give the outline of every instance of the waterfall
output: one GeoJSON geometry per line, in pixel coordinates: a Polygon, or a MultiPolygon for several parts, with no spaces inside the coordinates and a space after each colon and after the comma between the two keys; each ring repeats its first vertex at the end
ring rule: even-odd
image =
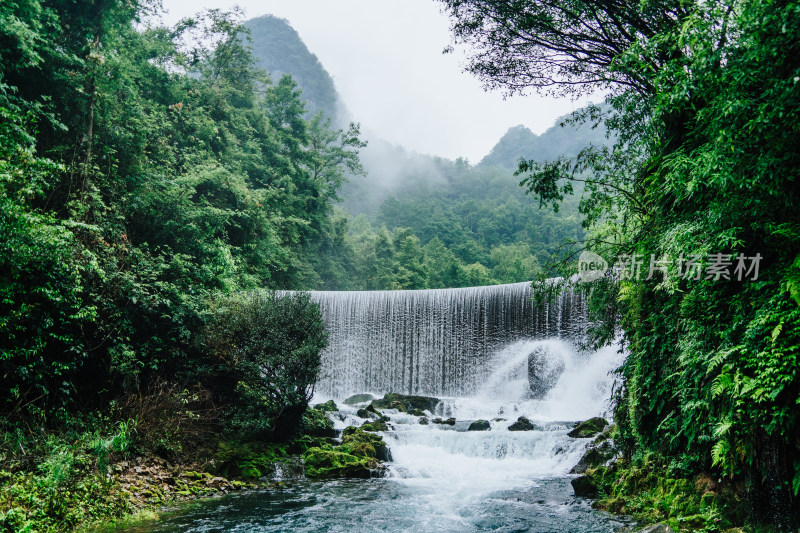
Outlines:
{"type": "Polygon", "coordinates": [[[478,392],[487,377],[495,371],[493,359],[500,350],[524,339],[564,338],[575,339],[585,333],[586,311],[581,297],[573,293],[562,294],[552,305],[534,306],[530,282],[513,284],[467,288],[397,291],[320,291],[311,293],[314,300],[319,303],[329,334],[329,344],[322,354],[322,370],[316,389],[320,396],[340,398],[359,392],[395,392],[439,396],[469,396],[478,392]]]}
{"type": "MultiPolygon", "coordinates": [[[[375,397],[391,392],[436,396],[439,401],[422,413],[381,407],[388,429],[380,433],[392,453],[382,480],[288,483],[278,491],[257,492],[225,502],[224,511],[200,516],[191,530],[169,524],[165,531],[287,531],[437,531],[452,533],[477,531],[592,532],[613,531],[624,524],[607,515],[594,513],[588,502],[573,498],[568,474],[594,439],[571,438],[568,434],[575,422],[599,415],[608,417],[614,370],[624,359],[616,345],[589,352],[578,348],[586,326],[586,306],[578,295],[566,294],[550,305],[534,306],[529,283],[458,289],[380,292],[314,292],[311,297],[320,304],[329,335],[329,345],[322,355],[322,376],[317,384],[313,403],[336,399],[338,411],[327,413],[337,431],[364,424],[369,395],[355,405],[339,401],[355,393],[372,393],[375,397]],[[523,416],[528,419],[528,431],[508,430],[523,416]],[[219,521],[239,505],[242,510],[226,522],[219,521]],[[480,419],[482,431],[470,430],[471,424],[480,419]]],[[[278,467],[272,476],[280,481],[295,477],[295,464],[278,467]]]]}

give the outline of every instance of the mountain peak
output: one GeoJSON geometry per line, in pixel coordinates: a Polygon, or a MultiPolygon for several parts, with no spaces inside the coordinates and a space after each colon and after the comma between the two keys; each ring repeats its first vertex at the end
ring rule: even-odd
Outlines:
{"type": "Polygon", "coordinates": [[[342,116],[346,113],[332,78],[315,54],[311,53],[298,33],[287,20],[268,14],[247,21],[243,24],[251,31],[253,54],[257,66],[268,71],[275,82],[284,74],[290,74],[301,88],[309,115],[322,111],[336,123],[345,122],[342,116]]]}
{"type": "Polygon", "coordinates": [[[535,134],[527,127],[521,124],[509,128],[492,149],[488,155],[483,158],[479,164],[486,166],[498,166],[511,169],[515,169],[520,158],[543,161],[563,156],[575,155],[589,144],[604,144],[606,141],[603,128],[593,129],[588,124],[560,126],[569,115],[556,119],[556,124],[540,135],[535,134]]]}

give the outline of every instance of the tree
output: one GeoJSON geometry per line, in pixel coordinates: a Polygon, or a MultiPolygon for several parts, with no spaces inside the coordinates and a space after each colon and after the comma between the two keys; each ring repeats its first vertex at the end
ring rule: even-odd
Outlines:
{"type": "Polygon", "coordinates": [[[204,348],[207,358],[202,364],[200,375],[210,387],[227,400],[226,405],[230,405],[231,428],[252,438],[284,439],[294,431],[311,398],[321,364],[320,352],[328,343],[319,306],[312,302],[307,293],[293,293],[282,295],[270,292],[252,294],[243,298],[232,298],[218,301],[204,336],[204,348]]]}
{"type": "Polygon", "coordinates": [[[451,29],[455,42],[471,46],[472,54],[466,70],[479,77],[488,88],[501,88],[511,93],[524,91],[530,88],[572,93],[591,92],[599,87],[629,88],[643,94],[652,94],[653,77],[665,63],[674,59],[678,48],[663,37],[677,29],[691,15],[686,3],[675,0],[636,3],[611,0],[564,2],[530,2],[522,0],[441,0],[452,21],[451,29]]]}
{"type": "Polygon", "coordinates": [[[518,283],[535,279],[539,274],[541,270],[535,256],[531,255],[528,246],[520,242],[519,244],[503,245],[492,248],[491,253],[491,261],[493,265],[491,272],[492,277],[501,283],[518,283]]]}

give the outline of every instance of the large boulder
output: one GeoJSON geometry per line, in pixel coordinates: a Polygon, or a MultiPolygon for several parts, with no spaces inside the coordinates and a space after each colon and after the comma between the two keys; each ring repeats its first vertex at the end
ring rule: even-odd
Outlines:
{"type": "Polygon", "coordinates": [[[571,469],[569,473],[574,474],[584,474],[588,469],[603,465],[616,455],[616,449],[611,441],[606,440],[598,444],[591,445],[576,465],[571,469]]]}
{"type": "Polygon", "coordinates": [[[593,498],[598,495],[598,489],[593,480],[587,476],[581,476],[571,480],[571,484],[573,488],[575,495],[581,497],[588,497],[593,498]]]}
{"type": "Polygon", "coordinates": [[[355,454],[352,447],[364,444],[369,444],[374,449],[375,453],[367,456],[373,457],[381,461],[391,461],[391,455],[388,447],[381,436],[366,432],[361,428],[352,428],[355,430],[344,435],[342,439],[342,444],[340,447],[355,454]]]}
{"type": "Polygon", "coordinates": [[[537,429],[537,427],[530,420],[523,416],[520,416],[517,421],[507,427],[509,431],[531,431],[537,429]]]}
{"type": "Polygon", "coordinates": [[[374,400],[369,404],[378,409],[396,409],[401,412],[422,411],[426,411],[433,412],[440,401],[436,398],[423,396],[405,395],[393,393],[387,393],[382,399],[374,400]]]}
{"type": "Polygon", "coordinates": [[[589,438],[594,437],[601,433],[608,423],[604,418],[599,417],[595,417],[580,423],[572,430],[568,434],[569,437],[578,438],[589,438]]]}
{"type": "Polygon", "coordinates": [[[303,455],[306,476],[314,478],[332,478],[336,477],[359,478],[379,477],[383,475],[383,466],[380,461],[391,461],[390,451],[381,436],[366,432],[361,429],[350,426],[344,430],[341,444],[337,446],[326,444],[319,447],[309,448],[303,455]]]}
{"type": "Polygon", "coordinates": [[[356,451],[361,455],[354,455],[328,445],[308,449],[303,456],[306,475],[313,478],[332,478],[336,477],[361,478],[380,477],[376,475],[380,470],[380,463],[376,458],[367,456],[370,452],[374,454],[374,450],[370,450],[364,447],[356,451]]]}
{"type": "Polygon", "coordinates": [[[388,427],[385,421],[379,420],[371,422],[366,422],[362,424],[361,429],[365,431],[378,432],[383,432],[388,431],[388,427]]]}
{"type": "Polygon", "coordinates": [[[468,431],[487,431],[491,429],[490,423],[486,420],[477,420],[472,422],[468,427],[468,431]]]}
{"type": "Polygon", "coordinates": [[[375,398],[370,394],[364,393],[362,394],[356,394],[349,397],[344,400],[343,399],[343,403],[347,405],[352,405],[369,402],[375,398]]]}
{"type": "Polygon", "coordinates": [[[539,399],[543,398],[559,379],[565,368],[564,360],[555,356],[542,347],[539,347],[529,354],[528,359],[528,378],[529,382],[530,396],[535,399],[539,399]]]}

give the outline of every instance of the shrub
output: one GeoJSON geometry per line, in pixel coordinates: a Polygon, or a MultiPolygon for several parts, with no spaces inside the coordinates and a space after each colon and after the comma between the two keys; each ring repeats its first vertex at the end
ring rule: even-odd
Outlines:
{"type": "Polygon", "coordinates": [[[207,324],[203,348],[208,360],[200,370],[202,379],[217,393],[228,410],[226,423],[238,436],[282,440],[290,436],[296,429],[313,393],[313,387],[319,372],[321,351],[328,343],[319,306],[311,301],[309,295],[304,293],[290,293],[260,292],[244,296],[228,298],[216,302],[212,307],[212,315],[207,324]]]}

